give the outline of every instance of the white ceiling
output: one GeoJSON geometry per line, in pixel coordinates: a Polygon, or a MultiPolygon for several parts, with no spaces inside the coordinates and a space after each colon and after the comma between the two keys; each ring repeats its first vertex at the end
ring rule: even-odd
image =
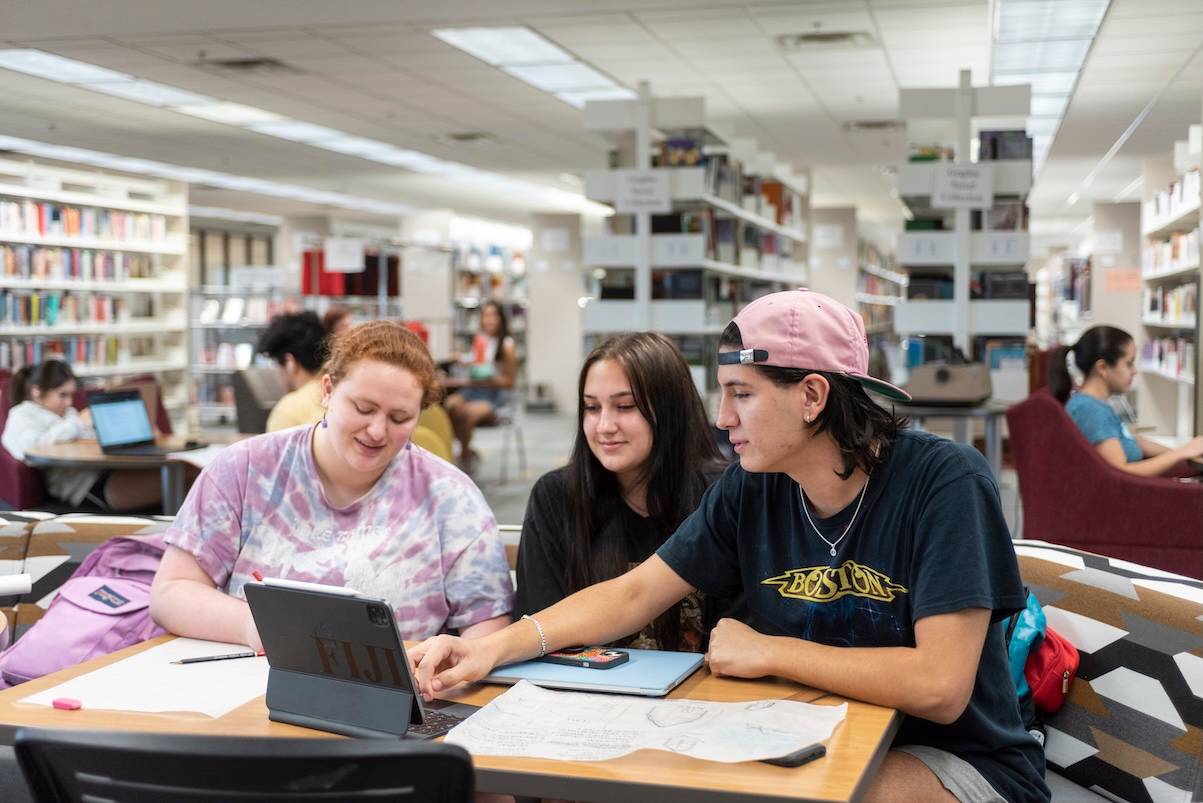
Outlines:
{"type": "MultiPolygon", "coordinates": [[[[648,79],[656,95],[703,95],[716,126],[750,138],[812,175],[816,205],[857,204],[860,216],[881,226],[900,224],[901,207],[889,195],[893,180],[879,168],[903,158],[905,139],[899,131],[848,131],[848,122],[896,119],[899,87],[955,85],[959,68],[970,68],[976,84],[989,81],[990,0],[858,0],[784,3],[773,0],[593,0],[511,0],[505,3],[459,0],[356,0],[335,4],[316,0],[212,0],[190,4],[143,0],[92,0],[83,14],[77,1],[0,2],[0,46],[32,47],[492,170],[576,189],[570,174],[606,163],[606,143],[583,129],[578,110],[443,43],[429,30],[460,25],[526,24],[630,87],[648,79]],[[775,36],[815,31],[864,31],[878,44],[861,49],[782,53],[775,36]],[[272,56],[295,69],[284,74],[231,76],[204,68],[204,60],[272,56]],[[479,146],[450,145],[440,137],[464,131],[487,131],[493,143],[479,146]]],[[[1142,159],[1168,154],[1173,142],[1203,116],[1203,0],[1113,0],[1032,197],[1033,217],[1068,229],[1089,214],[1090,200],[1110,200],[1139,174],[1142,159]],[[1159,97],[1145,121],[1089,187],[1079,185],[1144,107],[1159,97]],[[1070,209],[1064,201],[1077,190],[1083,200],[1070,209]]],[[[1,70],[0,133],[297,183],[422,206],[449,205],[474,214],[521,220],[531,206],[464,186],[1,70]]],[[[198,201],[292,211],[257,199],[232,199],[224,192],[198,201]]]]}

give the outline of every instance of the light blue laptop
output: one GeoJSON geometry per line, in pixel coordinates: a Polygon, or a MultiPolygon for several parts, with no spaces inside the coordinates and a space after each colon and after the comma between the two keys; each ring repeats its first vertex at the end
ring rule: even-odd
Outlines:
{"type": "Polygon", "coordinates": [[[521,680],[527,680],[541,687],[593,692],[607,692],[656,697],[664,696],[699,668],[703,660],[703,654],[666,651],[626,649],[630,656],[627,662],[611,669],[602,670],[542,662],[537,660],[499,666],[483,681],[511,685],[521,680]]]}

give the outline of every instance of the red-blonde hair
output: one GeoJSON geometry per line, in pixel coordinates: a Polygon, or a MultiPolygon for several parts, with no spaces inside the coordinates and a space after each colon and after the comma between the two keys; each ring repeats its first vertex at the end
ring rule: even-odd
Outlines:
{"type": "Polygon", "coordinates": [[[335,386],[344,378],[355,363],[365,360],[374,360],[405,369],[413,373],[423,390],[422,407],[425,408],[442,397],[442,388],[436,377],[436,369],[428,350],[419,337],[398,321],[378,320],[359,324],[334,337],[330,342],[329,357],[324,370],[335,386]]]}

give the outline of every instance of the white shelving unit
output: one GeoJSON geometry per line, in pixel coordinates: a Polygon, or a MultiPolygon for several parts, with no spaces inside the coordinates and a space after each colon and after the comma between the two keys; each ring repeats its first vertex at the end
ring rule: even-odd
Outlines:
{"type": "Polygon", "coordinates": [[[1180,443],[1195,434],[1195,384],[1199,335],[1197,308],[1200,285],[1200,216],[1203,182],[1200,178],[1200,157],[1203,150],[1203,126],[1191,126],[1187,140],[1175,144],[1174,163],[1175,180],[1167,186],[1152,187],[1141,208],[1143,306],[1140,317],[1145,331],[1139,345],[1140,371],[1149,377],[1140,403],[1142,423],[1153,425],[1166,442],[1180,443]]]}
{"type": "Polygon", "coordinates": [[[610,233],[584,238],[581,259],[593,288],[582,313],[582,328],[587,340],[615,332],[651,329],[673,336],[682,347],[703,396],[713,389],[713,353],[717,337],[742,304],[768,291],[807,284],[807,180],[774,163],[771,155],[746,153],[755,143],[725,142],[707,128],[702,98],[653,98],[645,82],[636,100],[587,102],[584,115],[586,128],[628,142],[621,155],[622,168],[586,171],[583,179],[586,198],[615,205],[617,214],[610,233]],[[695,151],[696,164],[675,166],[670,158],[653,167],[653,136],[687,142],[695,151]],[[653,233],[652,214],[680,216],[681,233],[653,233]],[[677,297],[656,298],[653,270],[668,293],[677,297]],[[616,275],[629,282],[617,290],[613,280],[616,275]]]}
{"type": "MultiPolygon", "coordinates": [[[[969,162],[976,117],[1026,118],[1031,103],[1029,86],[972,87],[969,70],[962,70],[958,87],[949,89],[913,89],[901,91],[900,108],[914,142],[938,132],[947,142],[955,143],[955,162],[907,162],[897,168],[899,195],[917,217],[953,211],[954,226],[952,230],[906,231],[899,236],[896,249],[897,264],[905,268],[937,268],[951,271],[952,299],[906,299],[895,305],[895,328],[901,335],[946,334],[968,357],[974,337],[985,335],[1020,338],[1028,333],[1030,313],[1028,300],[971,299],[970,286],[974,272],[1004,270],[1022,271],[1029,258],[1029,233],[1023,230],[971,231],[971,210],[990,206],[973,197],[982,193],[973,187],[990,186],[990,203],[1001,196],[1024,201],[1032,183],[1032,167],[1030,159],[969,162]],[[961,198],[944,199],[938,208],[935,204],[942,181],[940,172],[971,165],[981,178],[961,198]]],[[[1027,395],[1027,368],[992,370],[995,399],[1018,400],[1027,395]]]]}
{"type": "Polygon", "coordinates": [[[124,376],[153,373],[162,385],[162,398],[177,428],[182,428],[189,397],[187,344],[188,217],[185,185],[175,182],[49,165],[30,160],[0,159],[0,369],[10,370],[57,355],[69,361],[77,376],[117,384],[124,376]]]}
{"type": "Polygon", "coordinates": [[[866,332],[870,337],[895,334],[894,308],[906,300],[906,289],[910,278],[904,273],[893,269],[895,265],[892,257],[870,243],[862,240],[857,247],[859,252],[857,286],[855,297],[866,326],[866,332]]]}

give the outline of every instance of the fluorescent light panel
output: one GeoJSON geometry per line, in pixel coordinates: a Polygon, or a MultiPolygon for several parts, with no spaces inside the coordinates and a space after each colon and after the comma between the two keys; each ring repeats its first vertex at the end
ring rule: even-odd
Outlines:
{"type": "Polygon", "coordinates": [[[437,29],[431,32],[437,38],[575,107],[582,108],[587,100],[631,99],[636,95],[593,67],[578,60],[533,30],[523,26],[504,26],[491,28],[463,28],[437,29]]]}
{"type": "Polygon", "coordinates": [[[995,85],[1030,84],[1033,98],[1027,130],[1033,137],[1033,170],[1038,174],[1046,159],[1084,62],[1111,0],[995,0],[991,73],[995,85]]]}
{"type": "Polygon", "coordinates": [[[415,212],[410,206],[326,191],[308,187],[281,183],[136,158],[0,135],[0,150],[9,150],[33,156],[61,160],[98,167],[217,187],[330,205],[353,210],[400,216],[415,212]]]}
{"type": "MultiPolygon", "coordinates": [[[[224,101],[33,49],[0,49],[0,67],[162,108],[266,135],[421,173],[435,174],[497,185],[543,198],[579,211],[597,215],[613,214],[611,208],[588,201],[581,194],[564,192],[533,182],[512,178],[376,140],[293,119],[247,105],[224,101]]],[[[498,46],[491,51],[511,59],[518,49],[534,58],[559,58],[560,53],[569,72],[545,74],[542,80],[578,92],[602,95],[630,93],[590,67],[573,61],[570,56],[527,28],[516,28],[500,37],[513,46],[508,49],[498,46]]],[[[200,171],[204,175],[180,180],[259,192],[257,180],[244,177],[233,177],[223,186],[212,178],[218,175],[200,171]]],[[[143,167],[113,167],[134,172],[156,173],[143,167]]],[[[81,158],[55,156],[64,160],[90,163],[81,158]]],[[[306,198],[312,198],[312,191],[301,187],[306,198]]],[[[482,41],[480,36],[463,41],[482,41]]]]}

